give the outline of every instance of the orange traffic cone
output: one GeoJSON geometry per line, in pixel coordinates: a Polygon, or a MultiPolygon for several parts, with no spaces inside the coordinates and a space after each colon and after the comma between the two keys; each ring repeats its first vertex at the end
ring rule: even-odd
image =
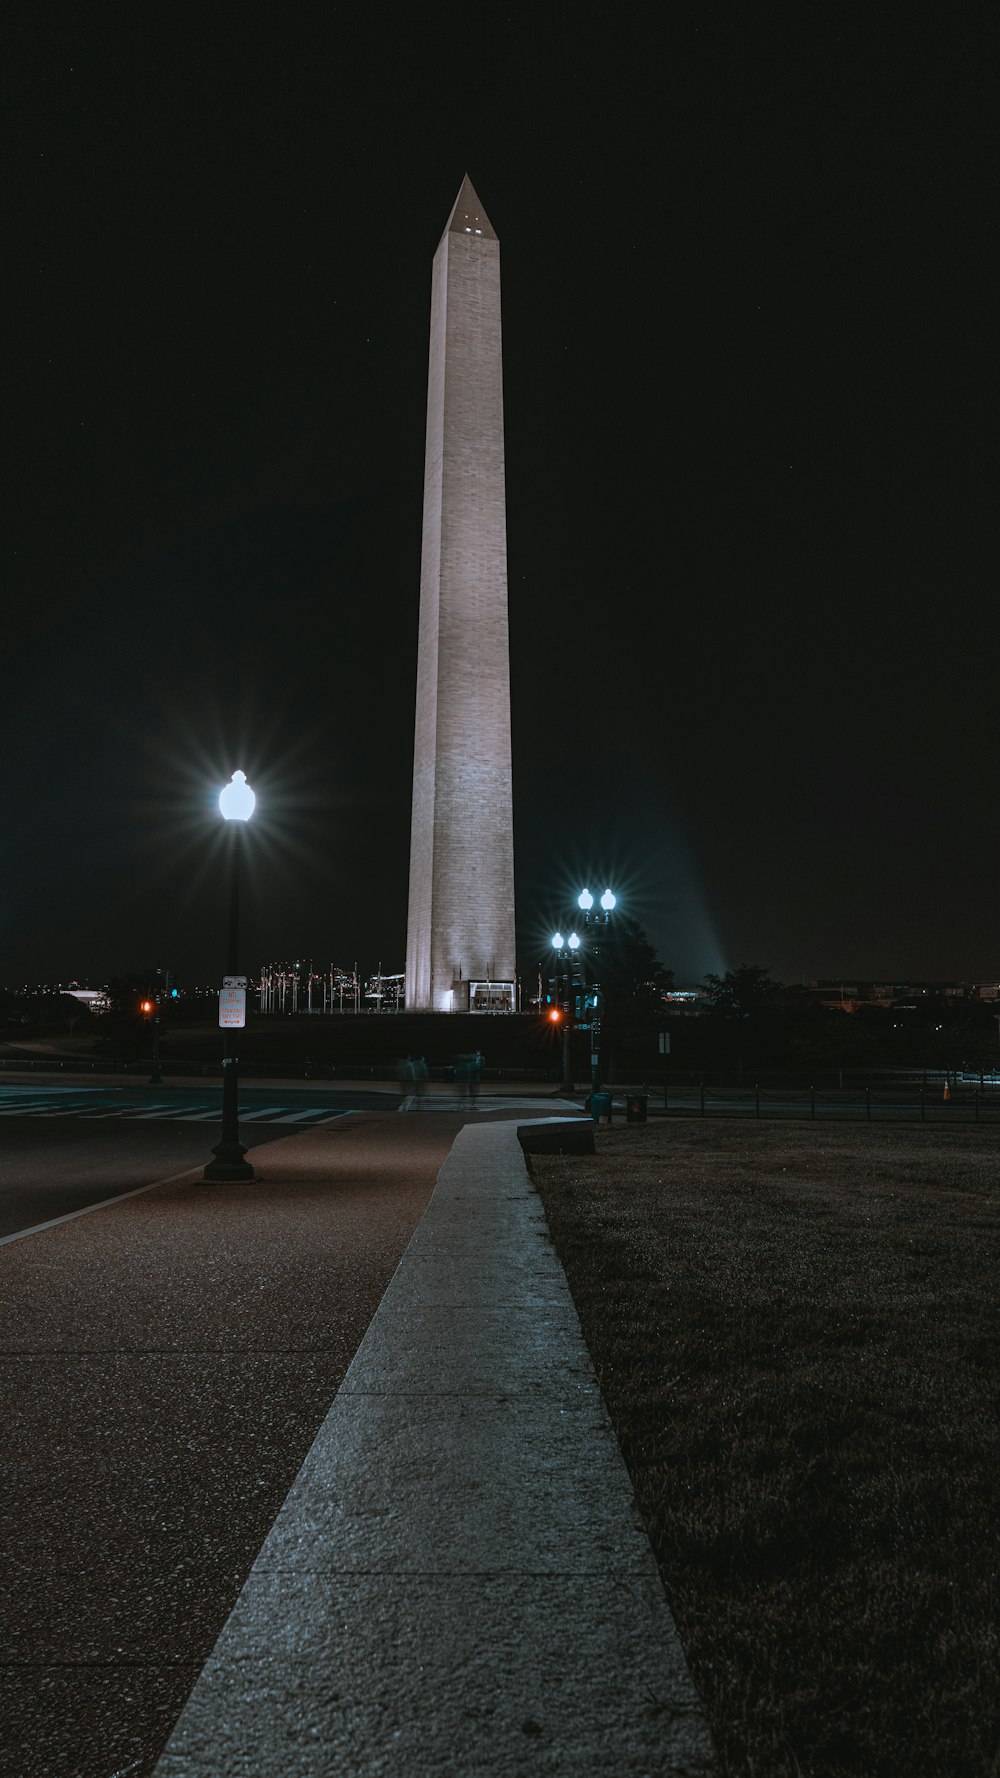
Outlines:
{"type": "Polygon", "coordinates": [[[950,1099],[950,1086],[946,1078],[944,1085],[943,1096],[943,1102],[948,1102],[950,1099]]]}

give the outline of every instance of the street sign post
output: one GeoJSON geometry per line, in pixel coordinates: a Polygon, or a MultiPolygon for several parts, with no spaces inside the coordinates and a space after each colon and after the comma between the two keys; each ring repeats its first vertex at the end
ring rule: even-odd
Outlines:
{"type": "MultiPolygon", "coordinates": [[[[658,1033],[659,1047],[659,1053],[665,1057],[670,1055],[670,1032],[662,1031],[658,1033]]],[[[668,1110],[668,1086],[667,1071],[665,1062],[664,1081],[664,1110],[668,1110]]]]}

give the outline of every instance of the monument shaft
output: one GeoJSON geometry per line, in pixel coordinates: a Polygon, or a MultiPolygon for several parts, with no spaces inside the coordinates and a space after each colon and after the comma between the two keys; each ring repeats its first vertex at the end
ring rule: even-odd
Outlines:
{"type": "Polygon", "coordinates": [[[499,242],[467,178],[433,260],[406,975],[406,1007],[450,1011],[513,1006],[515,968],[511,760],[499,242]]]}

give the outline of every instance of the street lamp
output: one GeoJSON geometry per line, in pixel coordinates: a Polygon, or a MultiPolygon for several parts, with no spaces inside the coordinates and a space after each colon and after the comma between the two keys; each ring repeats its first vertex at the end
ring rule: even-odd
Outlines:
{"type": "MultiPolygon", "coordinates": [[[[223,1062],[221,1141],[212,1150],[216,1158],[205,1167],[203,1179],[213,1181],[249,1181],[255,1178],[252,1166],[245,1160],[246,1148],[240,1143],[238,1123],[238,1053],[236,1032],[245,1022],[245,979],[243,983],[242,1009],[239,1025],[226,1023],[223,1062]]],[[[220,793],[219,805],[229,832],[230,858],[230,881],[226,988],[237,989],[237,1006],[239,1002],[239,885],[242,832],[254,809],[256,799],[243,771],[236,771],[220,793]]],[[[220,1024],[225,1015],[220,1009],[220,1024]]]]}
{"type": "Polygon", "coordinates": [[[570,933],[568,941],[560,930],[552,935],[552,944],[556,954],[556,977],[558,998],[560,971],[563,979],[563,997],[560,1001],[562,1008],[562,1052],[561,1077],[558,1092],[573,1093],[570,1052],[571,1000],[569,985],[569,970],[566,954],[567,945],[574,952],[579,946],[580,941],[577,933],[570,933]]]}
{"type": "MultiPolygon", "coordinates": [[[[617,904],[617,897],[608,886],[600,897],[600,905],[603,915],[593,912],[594,898],[588,888],[584,888],[578,898],[578,905],[583,912],[588,934],[592,974],[595,960],[600,958],[599,928],[608,925],[610,915],[617,904]]],[[[593,983],[594,995],[590,1021],[591,1097],[601,1088],[600,1065],[601,998],[599,991],[599,984],[595,979],[593,983]]]]}
{"type": "Polygon", "coordinates": [[[160,1021],[159,988],[157,985],[152,999],[144,999],[140,1007],[148,1023],[152,1020],[152,1042],[153,1046],[152,1071],[149,1084],[162,1086],[163,1080],[160,1070],[160,1021]]]}
{"type": "MultiPolygon", "coordinates": [[[[576,897],[587,938],[587,946],[575,930],[566,936],[561,929],[552,934],[551,943],[556,955],[557,996],[562,1007],[563,1043],[562,1079],[558,1088],[559,1092],[572,1092],[570,1044],[572,992],[577,955],[582,947],[589,953],[591,974],[600,955],[600,927],[608,925],[610,914],[617,904],[617,896],[607,887],[600,898],[600,912],[595,907],[595,897],[588,887],[584,887],[576,897]],[[562,975],[562,986],[560,990],[560,971],[562,975]]],[[[600,1088],[600,1047],[601,1001],[598,992],[599,985],[595,979],[593,986],[595,991],[590,1021],[582,1021],[585,1027],[589,1022],[591,1036],[591,1095],[600,1088]]],[[[581,973],[580,984],[582,994],[585,985],[581,973]]]]}

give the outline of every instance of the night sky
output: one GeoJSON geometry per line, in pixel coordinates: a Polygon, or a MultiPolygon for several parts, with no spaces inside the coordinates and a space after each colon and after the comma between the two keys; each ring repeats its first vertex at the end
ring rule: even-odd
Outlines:
{"type": "Polygon", "coordinates": [[[6,96],[14,118],[6,210],[8,509],[3,636],[5,841],[0,887],[0,983],[109,976],[159,961],[190,981],[219,976],[225,911],[217,788],[241,766],[258,792],[245,903],[246,964],[295,955],[399,970],[404,959],[431,259],[467,170],[502,243],[518,956],[529,974],[573,884],[613,885],[683,984],[746,959],[799,977],[997,979],[1000,974],[995,426],[997,329],[987,287],[996,231],[988,9],[741,8],[704,3],[662,9],[317,9],[79,14],[65,26],[35,9],[9,53],[6,96]]]}

